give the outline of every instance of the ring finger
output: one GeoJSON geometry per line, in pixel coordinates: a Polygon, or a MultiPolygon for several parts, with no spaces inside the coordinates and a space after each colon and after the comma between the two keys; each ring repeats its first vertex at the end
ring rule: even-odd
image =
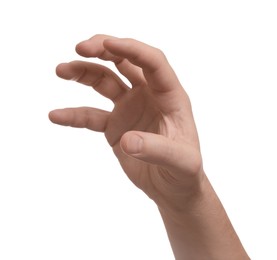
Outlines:
{"type": "Polygon", "coordinates": [[[114,102],[130,90],[128,86],[111,70],[104,66],[97,64],[88,62],[80,61],[73,61],[68,63],[63,63],[57,66],[56,71],[57,75],[62,78],[68,80],[73,80],[78,82],[92,87],[99,93],[107,98],[108,98],[114,102]]]}

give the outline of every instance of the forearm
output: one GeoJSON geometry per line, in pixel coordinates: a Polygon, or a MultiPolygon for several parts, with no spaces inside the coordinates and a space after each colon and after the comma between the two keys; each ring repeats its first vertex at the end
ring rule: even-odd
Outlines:
{"type": "Polygon", "coordinates": [[[185,201],[186,205],[185,210],[177,212],[170,211],[164,208],[159,208],[162,217],[167,231],[168,235],[176,260],[183,260],[187,259],[192,260],[218,260],[240,260],[249,259],[220,201],[205,175],[201,190],[198,195],[189,201],[185,201]]]}

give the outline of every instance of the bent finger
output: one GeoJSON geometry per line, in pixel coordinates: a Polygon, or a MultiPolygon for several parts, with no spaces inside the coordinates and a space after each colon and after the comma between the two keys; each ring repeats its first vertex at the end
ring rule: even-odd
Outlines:
{"type": "Polygon", "coordinates": [[[182,87],[175,73],[168,62],[163,52],[160,50],[151,46],[133,39],[108,38],[104,40],[104,47],[110,52],[117,56],[128,59],[133,64],[142,68],[147,81],[151,86],[154,90],[164,92],[173,90],[182,87]]]}
{"type": "Polygon", "coordinates": [[[81,61],[75,61],[68,63],[63,63],[57,66],[56,72],[58,76],[64,79],[77,81],[78,82],[92,87],[98,92],[102,95],[108,98],[114,102],[121,96],[127,92],[129,88],[113,71],[104,66],[98,64],[81,61]]]}
{"type": "Polygon", "coordinates": [[[114,63],[121,74],[125,76],[129,80],[132,85],[138,85],[146,81],[145,80],[141,68],[131,63],[126,59],[113,54],[106,49],[103,44],[104,40],[109,39],[116,39],[115,37],[106,35],[96,35],[87,40],[83,41],[76,46],[76,52],[80,55],[86,57],[95,57],[103,60],[110,61],[114,62],[114,63]]]}

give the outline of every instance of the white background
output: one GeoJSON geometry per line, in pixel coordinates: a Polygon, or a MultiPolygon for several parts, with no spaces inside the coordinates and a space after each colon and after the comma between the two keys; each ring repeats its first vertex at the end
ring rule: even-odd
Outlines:
{"type": "Polygon", "coordinates": [[[154,204],[126,178],[101,134],[82,129],[65,128],[51,124],[48,119],[48,111],[54,108],[70,106],[94,106],[111,110],[111,103],[88,88],[73,82],[67,82],[55,77],[55,66],[60,62],[80,59],[74,51],[75,44],[97,33],[111,34],[120,37],[132,37],[160,48],[165,52],[192,100],[196,122],[198,127],[206,172],[225,207],[245,247],[252,259],[277,259],[276,244],[277,223],[276,205],[277,195],[276,182],[277,168],[276,164],[277,130],[276,118],[277,56],[277,12],[276,1],[237,0],[153,1],[144,0],[138,1],[83,1],[47,1],[0,1],[0,73],[1,77],[0,94],[0,260],[37,259],[83,259],[155,259],[168,260],[173,258],[163,225],[154,204]]]}

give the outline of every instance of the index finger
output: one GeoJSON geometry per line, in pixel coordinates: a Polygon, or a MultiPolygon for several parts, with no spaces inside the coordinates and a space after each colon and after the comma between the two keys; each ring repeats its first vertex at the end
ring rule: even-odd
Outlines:
{"type": "Polygon", "coordinates": [[[104,40],[104,47],[110,52],[117,56],[125,58],[129,60],[133,64],[142,68],[146,79],[152,89],[157,91],[166,92],[182,87],[174,71],[168,62],[163,52],[156,48],[136,40],[132,39],[109,38],[104,40]]]}

